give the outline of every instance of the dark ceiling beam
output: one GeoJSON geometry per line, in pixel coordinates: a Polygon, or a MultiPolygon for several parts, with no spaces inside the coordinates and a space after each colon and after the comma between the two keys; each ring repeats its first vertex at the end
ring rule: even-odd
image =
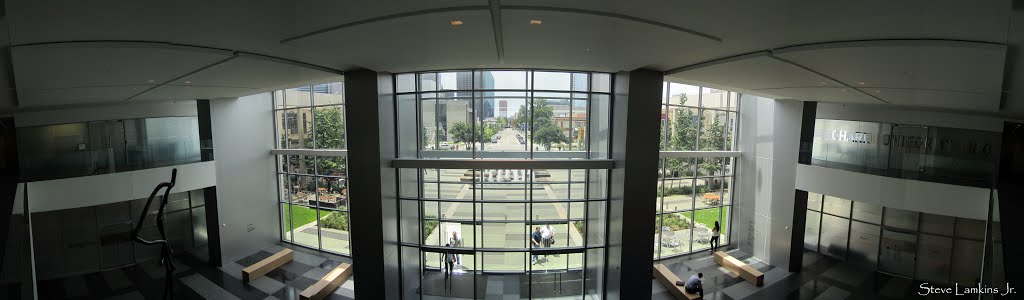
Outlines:
{"type": "Polygon", "coordinates": [[[495,39],[495,45],[499,64],[504,64],[503,33],[501,15],[501,7],[500,0],[489,0],[490,12],[492,23],[493,34],[495,39]]]}
{"type": "Polygon", "coordinates": [[[656,26],[681,32],[717,42],[723,42],[722,38],[712,35],[694,30],[678,26],[637,17],[628,15],[601,11],[581,9],[571,8],[523,5],[522,5],[507,5],[500,7],[504,10],[516,10],[539,11],[557,12],[581,14],[606,17],[636,22],[656,26]]]}
{"type": "Polygon", "coordinates": [[[406,12],[394,14],[359,20],[316,30],[306,33],[283,39],[280,43],[286,43],[333,31],[376,22],[391,20],[416,16],[450,12],[473,11],[487,11],[491,10],[491,5],[475,5],[473,6],[447,7],[406,12]]]}

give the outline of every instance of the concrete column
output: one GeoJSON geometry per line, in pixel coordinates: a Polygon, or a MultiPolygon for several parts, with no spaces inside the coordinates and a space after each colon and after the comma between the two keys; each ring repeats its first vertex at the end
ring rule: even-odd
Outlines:
{"type": "Polygon", "coordinates": [[[649,70],[635,70],[615,74],[612,119],[611,158],[616,161],[610,177],[608,245],[606,299],[651,299],[651,284],[654,237],[650,230],[654,227],[658,161],[658,151],[663,73],[649,70]]]}
{"type": "Polygon", "coordinates": [[[397,178],[395,170],[388,165],[396,155],[395,110],[392,74],[363,69],[345,73],[345,84],[346,98],[345,113],[349,130],[347,137],[349,148],[348,166],[350,179],[350,215],[355,299],[399,299],[401,289],[399,268],[397,178]]]}

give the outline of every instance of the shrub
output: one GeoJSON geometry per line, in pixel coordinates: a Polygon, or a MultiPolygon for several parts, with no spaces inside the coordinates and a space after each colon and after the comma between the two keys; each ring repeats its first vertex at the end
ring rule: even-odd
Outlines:
{"type": "Polygon", "coordinates": [[[439,220],[424,220],[424,226],[423,228],[424,232],[423,236],[425,237],[429,235],[439,224],[439,220]]]}
{"type": "Polygon", "coordinates": [[[333,212],[320,221],[321,226],[328,228],[347,231],[349,225],[346,214],[341,212],[333,212]]]}
{"type": "Polygon", "coordinates": [[[659,215],[656,219],[656,232],[661,231],[660,226],[668,226],[670,230],[675,231],[689,229],[691,225],[689,219],[676,214],[669,213],[671,214],[659,215]]]}
{"type": "Polygon", "coordinates": [[[581,221],[574,221],[573,224],[576,228],[580,234],[585,234],[584,229],[584,223],[581,221]]]}

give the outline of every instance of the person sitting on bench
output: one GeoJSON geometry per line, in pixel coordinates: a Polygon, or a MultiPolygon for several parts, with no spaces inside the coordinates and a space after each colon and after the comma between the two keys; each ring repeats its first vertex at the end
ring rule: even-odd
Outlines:
{"type": "Polygon", "coordinates": [[[683,285],[687,293],[694,294],[698,294],[700,297],[700,299],[703,299],[703,291],[701,278],[703,277],[703,273],[697,273],[696,275],[692,275],[685,283],[679,282],[675,283],[678,285],[683,285]]]}

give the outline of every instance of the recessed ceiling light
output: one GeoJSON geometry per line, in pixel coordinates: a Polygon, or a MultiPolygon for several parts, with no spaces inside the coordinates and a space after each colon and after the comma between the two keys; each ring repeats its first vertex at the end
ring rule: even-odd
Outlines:
{"type": "Polygon", "coordinates": [[[859,85],[863,85],[866,83],[862,82],[858,82],[859,85]]]}
{"type": "Polygon", "coordinates": [[[453,26],[458,26],[463,25],[463,21],[459,20],[454,20],[449,23],[453,26]]]}
{"type": "Polygon", "coordinates": [[[875,90],[876,93],[881,93],[881,90],[875,90]]]}
{"type": "Polygon", "coordinates": [[[841,89],[842,92],[846,92],[848,90],[845,89],[841,89]]]}
{"type": "Polygon", "coordinates": [[[539,20],[533,19],[535,20],[530,20],[530,24],[533,25],[541,25],[543,21],[539,20]]]}
{"type": "Polygon", "coordinates": [[[152,79],[151,79],[147,81],[150,83],[154,83],[156,81],[152,79]]]}
{"type": "Polygon", "coordinates": [[[819,82],[819,84],[824,85],[828,84],[825,82],[819,82]]]}
{"type": "Polygon", "coordinates": [[[185,81],[186,84],[191,84],[191,81],[185,81]]]}

